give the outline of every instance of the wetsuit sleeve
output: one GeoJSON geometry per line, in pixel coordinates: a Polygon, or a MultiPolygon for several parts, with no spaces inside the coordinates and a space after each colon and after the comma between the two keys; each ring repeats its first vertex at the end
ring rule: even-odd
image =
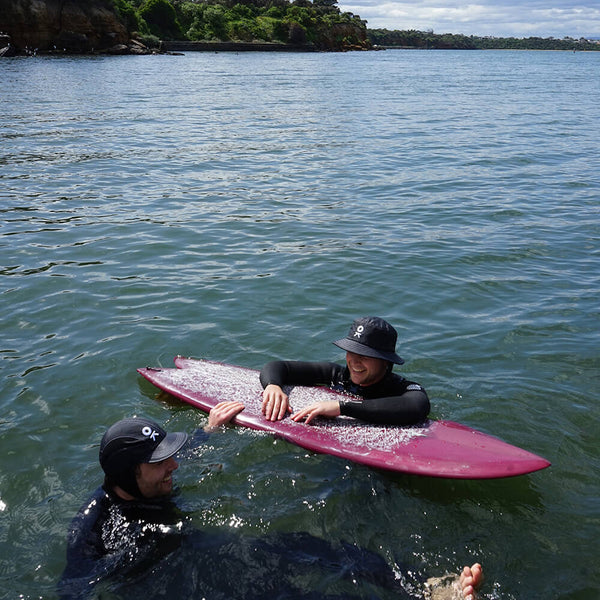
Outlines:
{"type": "Polygon", "coordinates": [[[330,385],[338,373],[344,369],[336,363],[324,362],[286,361],[273,361],[266,364],[261,371],[260,376],[260,381],[263,388],[270,384],[275,384],[280,386],[289,385],[318,386],[321,385],[330,385]]]}
{"type": "Polygon", "coordinates": [[[427,416],[430,410],[430,404],[427,394],[422,388],[418,390],[410,390],[398,396],[366,399],[361,402],[346,400],[340,400],[340,414],[374,423],[396,425],[411,425],[423,421],[427,416]]]}

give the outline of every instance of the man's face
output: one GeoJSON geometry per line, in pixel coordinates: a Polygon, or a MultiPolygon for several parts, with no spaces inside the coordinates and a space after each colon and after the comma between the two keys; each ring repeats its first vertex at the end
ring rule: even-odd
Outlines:
{"type": "Polygon", "coordinates": [[[177,461],[172,457],[160,462],[154,463],[143,463],[139,465],[136,470],[136,480],[140,491],[145,498],[154,498],[171,495],[173,484],[172,474],[178,467],[177,461]]]}
{"type": "Polygon", "coordinates": [[[367,386],[377,383],[384,377],[387,371],[388,363],[384,360],[377,358],[368,357],[357,354],[351,352],[347,352],[346,357],[347,364],[349,369],[352,382],[358,385],[367,386]]]}

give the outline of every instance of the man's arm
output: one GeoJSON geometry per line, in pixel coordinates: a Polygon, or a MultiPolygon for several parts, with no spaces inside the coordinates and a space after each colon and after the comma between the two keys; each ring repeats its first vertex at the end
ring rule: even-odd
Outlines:
{"type": "Polygon", "coordinates": [[[340,414],[374,423],[396,425],[409,425],[419,423],[426,418],[430,410],[430,404],[427,394],[422,390],[411,390],[397,396],[369,399],[359,402],[348,399],[340,401],[340,414]]]}
{"type": "Polygon", "coordinates": [[[330,362],[292,361],[278,361],[280,360],[267,363],[260,372],[260,381],[264,389],[270,384],[275,384],[281,387],[285,385],[295,385],[310,386],[329,385],[334,377],[336,372],[341,368],[338,364],[330,362]]]}

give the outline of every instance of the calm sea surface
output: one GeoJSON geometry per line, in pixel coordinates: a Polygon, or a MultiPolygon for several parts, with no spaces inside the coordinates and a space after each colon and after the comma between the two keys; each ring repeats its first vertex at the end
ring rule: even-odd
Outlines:
{"type": "MultiPolygon", "coordinates": [[[[402,571],[409,590],[421,579],[479,559],[486,569],[485,598],[587,600],[600,597],[600,213],[599,103],[600,53],[390,51],[340,54],[188,54],[184,56],[3,59],[0,63],[0,443],[0,597],[52,599],[63,566],[67,523],[100,480],[97,442],[107,425],[124,416],[143,414],[190,433],[206,422],[203,413],[156,396],[156,390],[137,375],[136,366],[171,366],[174,355],[185,354],[258,368],[273,357],[344,360],[331,341],[345,335],[354,317],[376,313],[398,327],[404,373],[428,388],[435,417],[463,422],[548,458],[553,467],[528,476],[494,481],[451,481],[390,474],[301,450],[287,443],[235,428],[213,435],[209,444],[195,448],[179,468],[180,501],[196,527],[213,526],[244,537],[299,532],[375,551],[402,571]]],[[[169,588],[170,597],[204,597],[193,552],[168,558],[144,585],[129,581],[127,599],[169,588]],[[164,575],[172,566],[180,575],[179,584],[164,575]]],[[[328,584],[306,582],[306,590],[344,594],[346,584],[333,578],[328,584]]],[[[355,583],[356,595],[366,598],[389,597],[355,583]]]]}

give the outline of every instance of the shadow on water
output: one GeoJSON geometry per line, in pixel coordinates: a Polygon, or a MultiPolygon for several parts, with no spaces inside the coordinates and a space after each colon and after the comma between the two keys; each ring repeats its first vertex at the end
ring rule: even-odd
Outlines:
{"type": "Polygon", "coordinates": [[[160,597],[228,599],[289,598],[319,598],[323,600],[349,598],[407,598],[404,581],[381,555],[346,542],[330,542],[306,533],[270,533],[258,537],[242,533],[231,528],[204,527],[200,530],[191,525],[188,515],[171,502],[165,502],[160,512],[140,506],[130,515],[125,511],[121,514],[118,540],[102,537],[112,548],[110,553],[91,560],[96,542],[96,525],[89,529],[88,514],[97,512],[96,504],[105,502],[97,496],[73,526],[72,548],[67,552],[68,562],[58,586],[61,600],[100,597],[130,598],[135,597],[156,598],[160,597]],[[78,547],[83,543],[86,550],[78,547]]]}
{"type": "Polygon", "coordinates": [[[390,473],[386,473],[382,475],[387,479],[389,485],[400,488],[414,498],[426,500],[442,506],[451,506],[463,502],[475,502],[482,506],[497,506],[500,502],[507,511],[515,510],[517,506],[527,506],[534,510],[543,508],[542,498],[534,483],[535,474],[523,475],[513,477],[493,479],[447,479],[390,473]]]}
{"type": "Polygon", "coordinates": [[[363,598],[406,598],[410,597],[393,570],[381,556],[359,548],[352,544],[340,543],[333,544],[304,533],[273,535],[257,538],[214,531],[187,535],[179,548],[142,576],[115,585],[114,591],[122,598],[143,595],[148,598],[163,597],[191,598],[200,595],[207,598],[227,600],[231,599],[288,598],[324,600],[363,598]]]}

